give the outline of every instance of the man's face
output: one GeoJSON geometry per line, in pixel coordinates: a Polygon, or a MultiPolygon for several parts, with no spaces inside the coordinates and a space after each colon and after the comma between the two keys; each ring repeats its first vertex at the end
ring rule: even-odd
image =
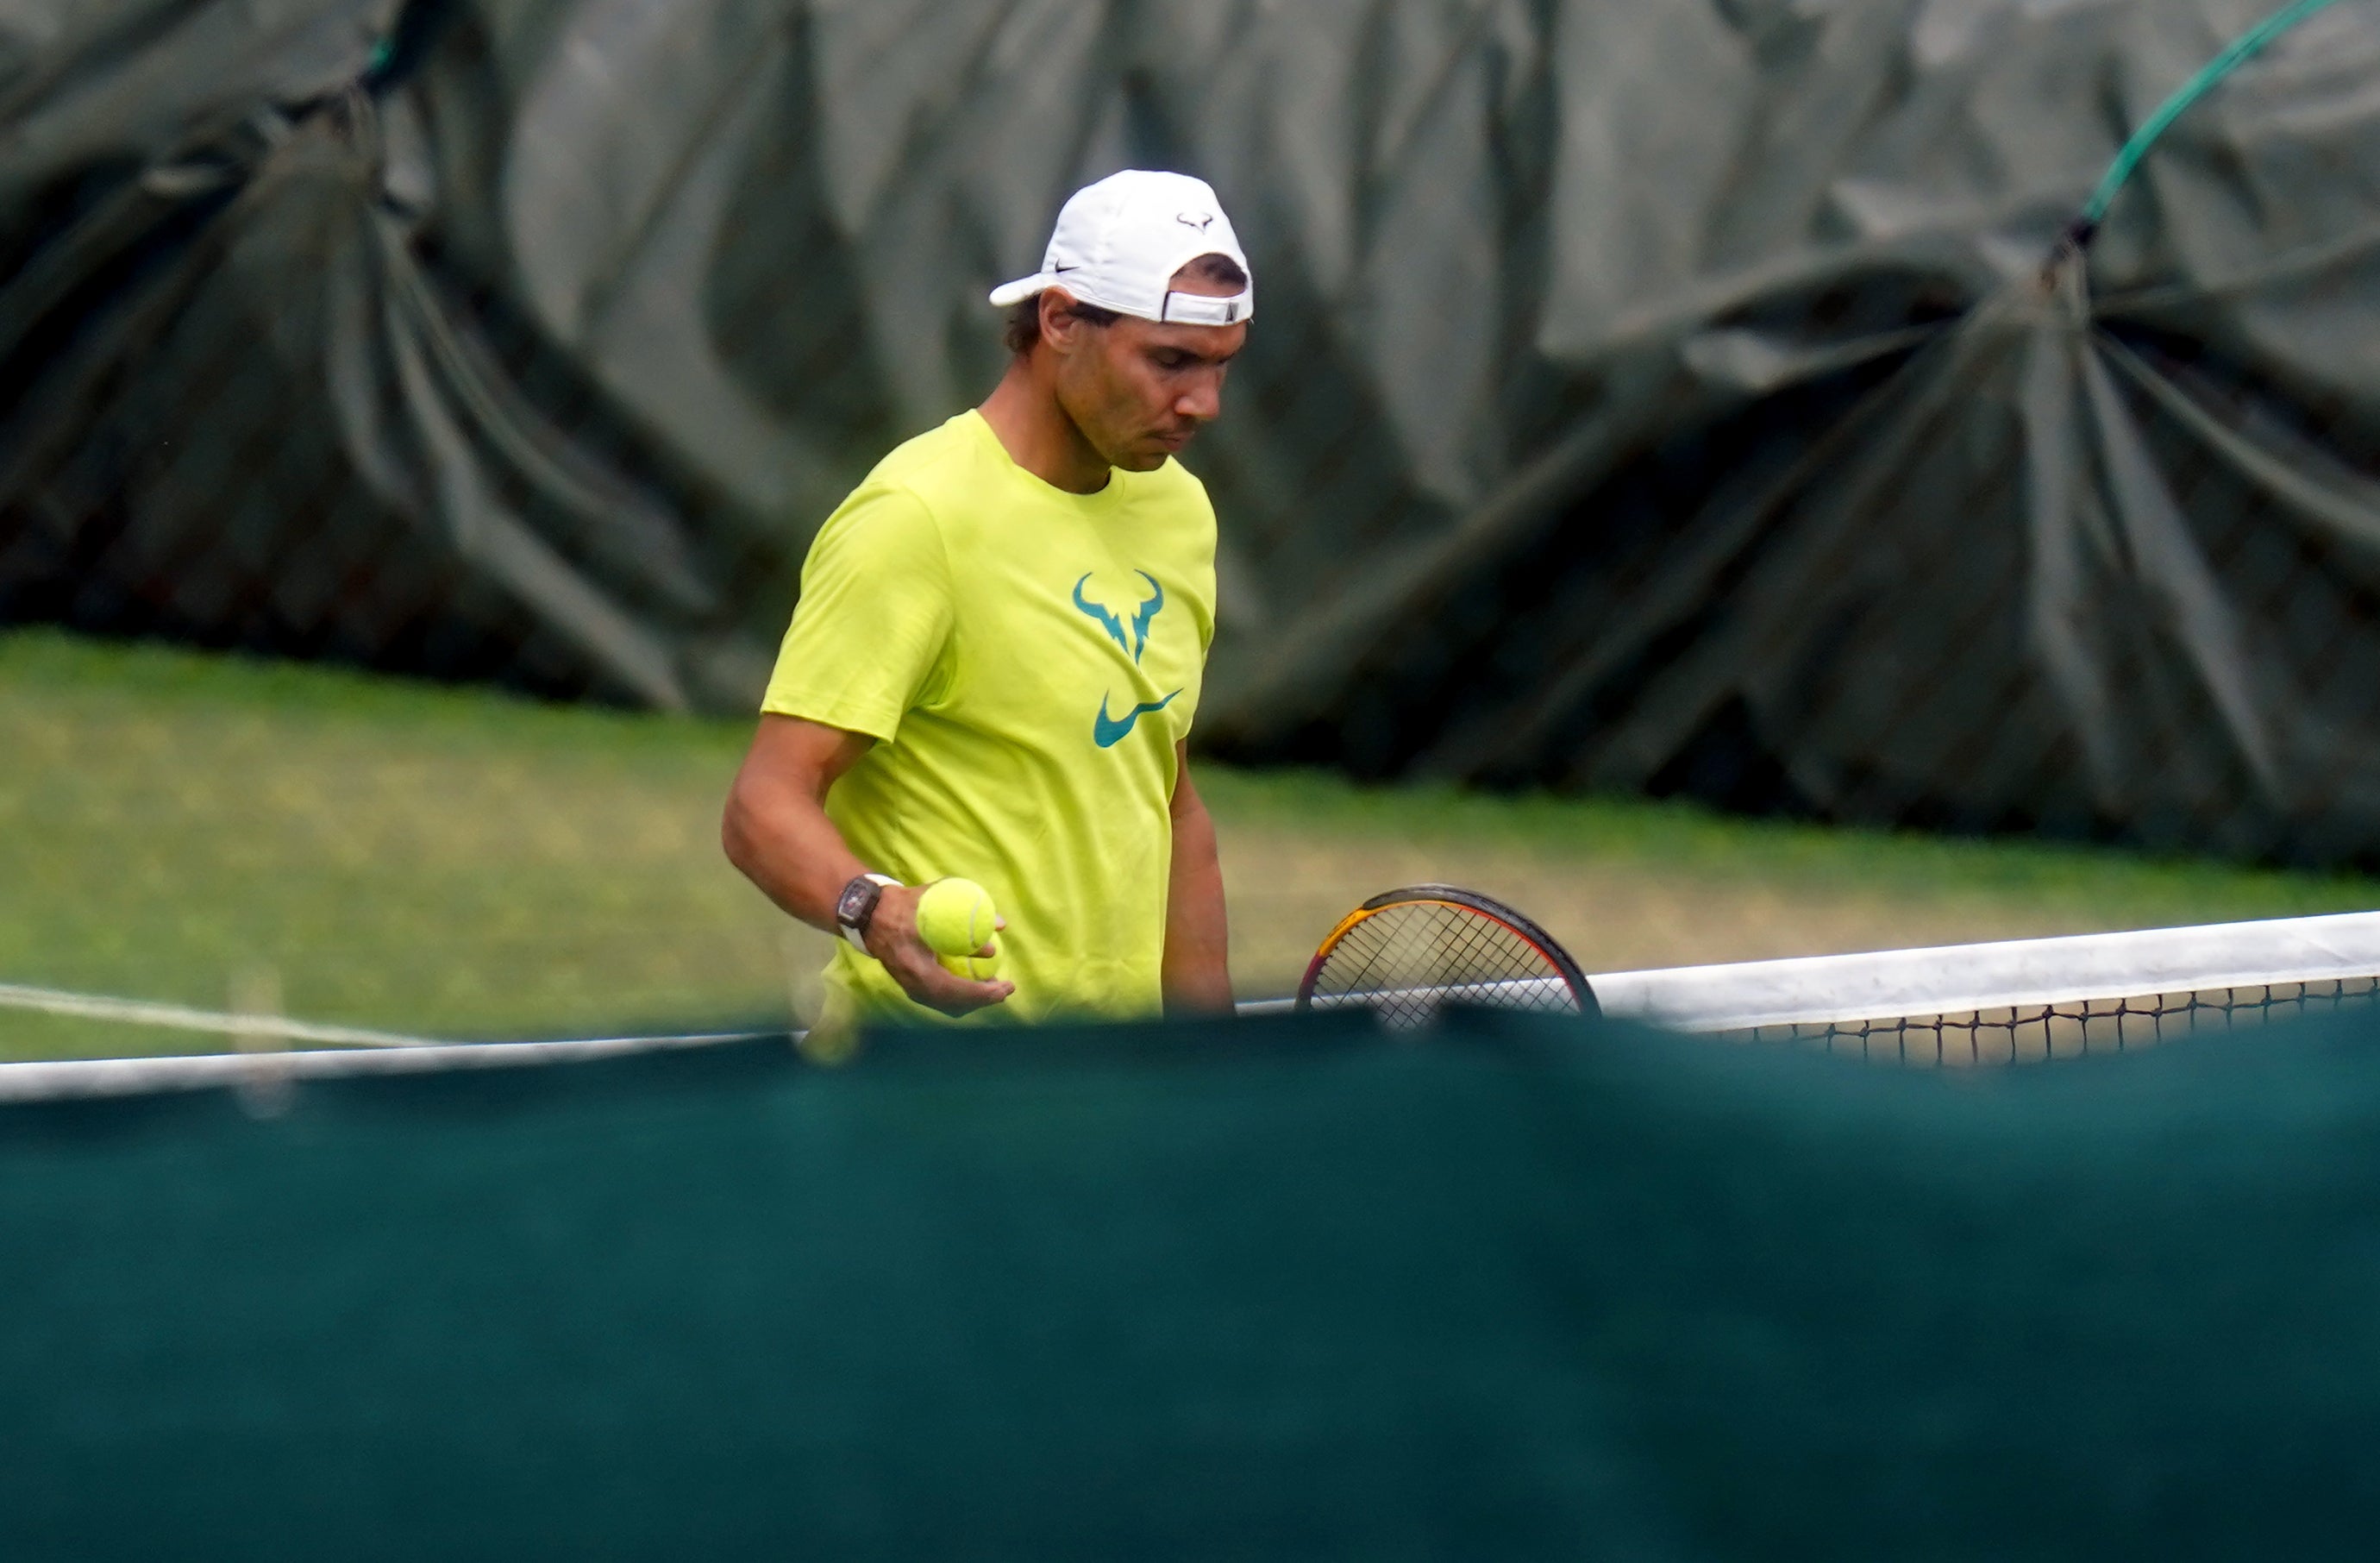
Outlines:
{"type": "MultiPolygon", "coordinates": [[[[1059,402],[1094,449],[1111,466],[1133,471],[1153,470],[1182,449],[1200,426],[1219,415],[1228,363],[1246,340],[1246,323],[1225,326],[1160,324],[1124,315],[1103,328],[1069,317],[1061,336],[1048,344],[1058,350],[1056,385],[1059,402]]],[[[1172,283],[1175,290],[1227,298],[1239,288],[1179,275],[1172,283]]]]}

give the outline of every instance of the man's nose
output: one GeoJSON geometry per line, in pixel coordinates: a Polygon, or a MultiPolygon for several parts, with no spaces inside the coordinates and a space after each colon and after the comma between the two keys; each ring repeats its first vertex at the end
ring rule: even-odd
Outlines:
{"type": "Polygon", "coordinates": [[[1178,416],[1200,421],[1211,421],[1220,414],[1221,379],[1220,375],[1202,375],[1175,402],[1174,410],[1178,416]]]}

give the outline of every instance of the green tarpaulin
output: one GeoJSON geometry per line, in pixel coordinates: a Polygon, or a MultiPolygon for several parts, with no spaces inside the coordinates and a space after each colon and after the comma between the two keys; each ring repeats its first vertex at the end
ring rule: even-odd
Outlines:
{"type": "Polygon", "coordinates": [[[1919,1072],[1775,1049],[1563,1025],[1471,1020],[1415,1042],[1342,1024],[889,1039],[838,1070],[767,1044],[595,1064],[304,1084],[275,1117],[220,1091],[0,1109],[0,1552],[10,1557],[2342,1557],[2367,1553],[2380,1502],[2380,1057],[2365,1025],[2180,1043],[2139,1055],[1981,1073],[1919,1072]]]}

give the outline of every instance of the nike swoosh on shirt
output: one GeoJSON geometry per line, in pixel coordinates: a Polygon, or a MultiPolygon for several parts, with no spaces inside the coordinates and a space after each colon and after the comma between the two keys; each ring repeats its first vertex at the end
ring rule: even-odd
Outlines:
{"type": "Polygon", "coordinates": [[[1119,718],[1109,715],[1105,695],[1094,728],[1094,742],[1100,748],[1112,747],[1131,732],[1140,715],[1161,710],[1182,691],[1178,689],[1158,701],[1135,704],[1128,713],[1119,718]]]}

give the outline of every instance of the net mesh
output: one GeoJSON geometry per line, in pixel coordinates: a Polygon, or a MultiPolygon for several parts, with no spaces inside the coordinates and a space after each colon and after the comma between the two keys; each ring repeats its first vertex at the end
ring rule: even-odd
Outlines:
{"type": "Polygon", "coordinates": [[[1582,1007],[1558,967],[1538,946],[1504,922],[1471,907],[1435,899],[1394,903],[1364,915],[1333,944],[1309,983],[1314,1007],[1366,1005],[1391,1028],[1426,1024],[1450,1004],[1573,1013],[1582,1007]]]}
{"type": "Polygon", "coordinates": [[[1797,1042],[1833,1051],[1916,1064],[1974,1065],[2018,1063],[2135,1050],[2205,1030],[2232,1030],[2368,1004],[2380,995],[2380,978],[2369,977],[2303,983],[2281,983],[2050,1004],[1998,1007],[1951,1013],[1824,1020],[1733,1029],[1717,1033],[1748,1040],[1797,1042]]]}

